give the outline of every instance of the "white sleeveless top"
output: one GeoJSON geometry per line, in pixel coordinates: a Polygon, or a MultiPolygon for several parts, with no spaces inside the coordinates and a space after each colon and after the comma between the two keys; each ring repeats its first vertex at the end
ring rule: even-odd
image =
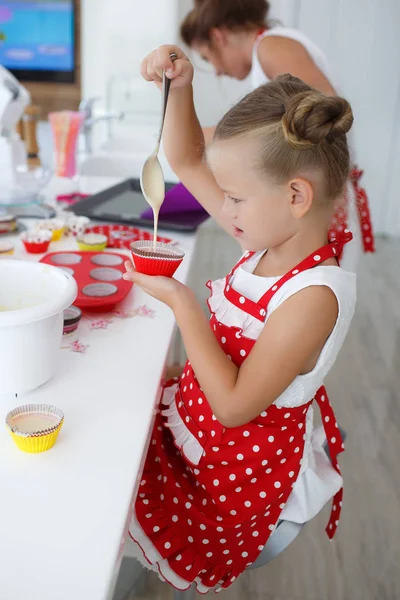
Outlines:
{"type": "Polygon", "coordinates": [[[299,42],[306,50],[316,65],[325,76],[331,83],[334,88],[337,89],[336,82],[333,81],[331,70],[324,54],[306,35],[297,30],[279,26],[267,30],[258,36],[253,48],[251,75],[252,88],[255,89],[262,84],[268,83],[270,81],[263,70],[258,57],[258,51],[259,45],[263,38],[268,36],[285,37],[299,42]]]}
{"type": "MultiPolygon", "coordinates": [[[[344,341],[354,313],[356,302],[356,275],[336,266],[317,266],[298,275],[287,282],[271,299],[268,307],[267,320],[276,309],[290,297],[302,289],[316,285],[330,287],[337,299],[339,312],[336,324],[320,355],[315,368],[309,373],[297,377],[275,402],[278,406],[295,407],[306,403],[313,398],[333,365],[344,341]]],[[[307,413],[306,440],[300,473],[285,507],[281,515],[282,519],[302,523],[311,520],[336,493],[342,486],[342,478],[334,469],[323,448],[326,439],[323,427],[313,430],[313,411],[312,406],[307,413]]],[[[209,300],[210,306],[218,321],[228,326],[241,328],[246,337],[257,340],[265,324],[240,310],[227,300],[224,294],[225,278],[212,282],[212,294],[209,300]]],[[[236,270],[231,281],[236,291],[256,302],[281,278],[258,277],[253,273],[264,252],[258,252],[236,270]]]]}

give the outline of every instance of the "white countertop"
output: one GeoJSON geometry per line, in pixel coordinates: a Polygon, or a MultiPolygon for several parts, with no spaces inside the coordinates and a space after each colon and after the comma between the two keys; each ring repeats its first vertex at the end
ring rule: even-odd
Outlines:
{"type": "MultiPolygon", "coordinates": [[[[59,371],[56,376],[44,386],[19,398],[0,396],[0,420],[4,418],[9,409],[24,403],[48,403],[57,405],[65,413],[65,422],[55,447],[47,453],[32,455],[20,452],[3,426],[0,430],[0,600],[105,600],[110,597],[122,554],[131,510],[160,391],[160,382],[174,331],[174,314],[166,307],[134,287],[127,299],[125,309],[145,305],[156,311],[155,319],[139,317],[116,319],[104,330],[93,330],[83,323],[85,342],[91,345],[85,353],[76,353],[67,349],[61,350],[59,371]]],[[[179,242],[187,254],[176,276],[184,283],[188,278],[196,240],[196,236],[170,233],[179,242]]],[[[69,239],[53,245],[50,250],[76,248],[74,240],[69,239]]],[[[90,191],[109,185],[116,181],[99,180],[90,191]]],[[[15,256],[28,259],[19,245],[15,256]]]]}

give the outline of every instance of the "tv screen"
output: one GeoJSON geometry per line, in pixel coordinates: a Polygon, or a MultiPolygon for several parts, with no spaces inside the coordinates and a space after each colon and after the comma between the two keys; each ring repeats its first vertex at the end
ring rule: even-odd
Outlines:
{"type": "Polygon", "coordinates": [[[9,0],[0,2],[0,63],[9,70],[21,81],[43,81],[74,82],[75,64],[75,27],[74,0],[9,0]]]}

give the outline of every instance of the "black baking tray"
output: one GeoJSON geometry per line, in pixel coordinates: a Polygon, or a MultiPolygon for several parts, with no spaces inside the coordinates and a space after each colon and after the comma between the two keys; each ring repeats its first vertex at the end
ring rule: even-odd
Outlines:
{"type": "MultiPolygon", "coordinates": [[[[86,216],[92,220],[131,225],[140,225],[149,227],[153,226],[153,218],[147,219],[142,218],[141,214],[149,207],[141,191],[139,179],[131,178],[79,201],[67,209],[80,216],[86,216]]],[[[189,211],[159,216],[159,229],[188,232],[195,231],[209,216],[201,212],[189,211]]],[[[165,187],[167,191],[177,184],[166,182],[165,187]]]]}

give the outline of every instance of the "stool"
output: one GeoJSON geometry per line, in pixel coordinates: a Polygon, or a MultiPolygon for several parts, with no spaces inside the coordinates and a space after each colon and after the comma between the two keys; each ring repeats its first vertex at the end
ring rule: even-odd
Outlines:
{"type": "MultiPolygon", "coordinates": [[[[256,561],[245,570],[251,570],[265,566],[285,550],[297,537],[306,523],[297,523],[281,520],[278,524],[276,528],[270,536],[264,548],[261,552],[256,561]]],[[[174,600],[195,600],[196,596],[195,586],[185,591],[174,590],[174,600]]],[[[330,458],[328,445],[326,441],[324,449],[329,458],[330,458]]],[[[343,440],[347,437],[345,432],[339,427],[343,440]]]]}

